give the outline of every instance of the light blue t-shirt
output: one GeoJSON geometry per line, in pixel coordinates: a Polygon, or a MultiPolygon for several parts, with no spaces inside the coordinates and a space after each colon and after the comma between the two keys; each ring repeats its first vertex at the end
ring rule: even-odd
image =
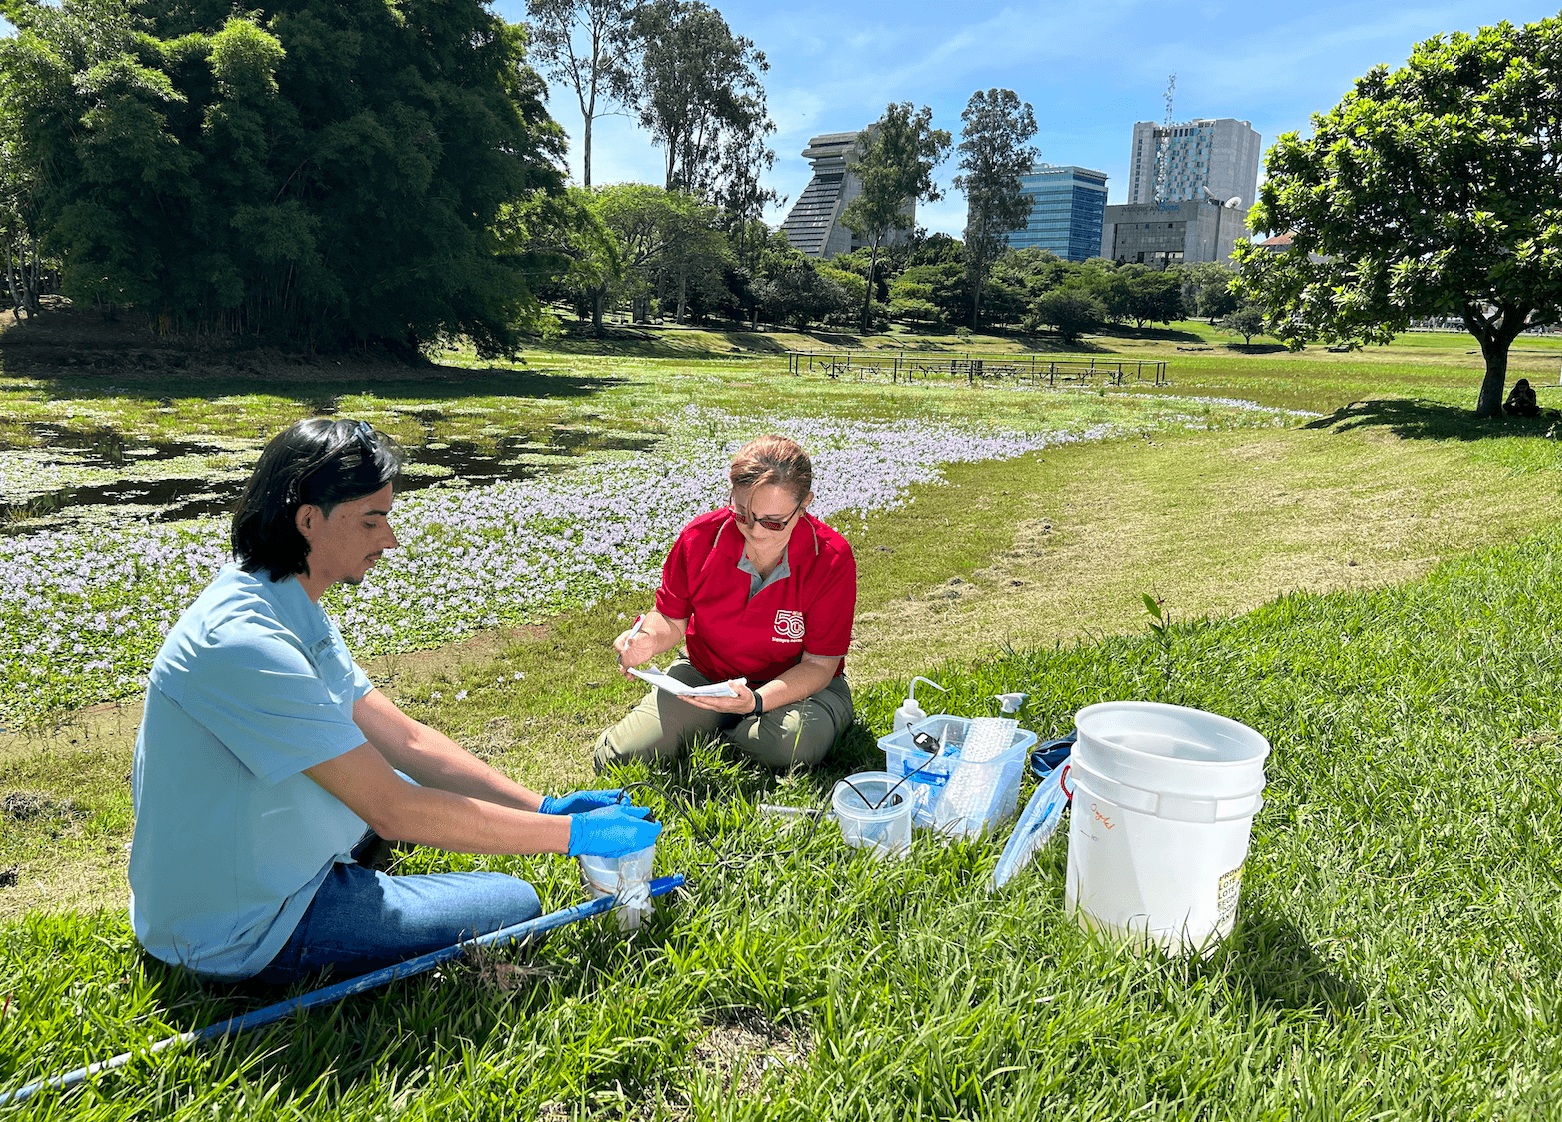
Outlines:
{"type": "Polygon", "coordinates": [[[131,924],[139,941],[153,956],[203,973],[237,980],[262,970],[288,940],[334,862],[351,860],[349,852],[366,831],[365,822],[302,771],[361,745],[367,739],[352,720],[353,704],[373,688],[346,649],[337,627],[292,576],[274,583],[266,571],[251,574],[230,564],[179,618],[154,659],[132,776],[136,822],[129,867],[131,924]]]}

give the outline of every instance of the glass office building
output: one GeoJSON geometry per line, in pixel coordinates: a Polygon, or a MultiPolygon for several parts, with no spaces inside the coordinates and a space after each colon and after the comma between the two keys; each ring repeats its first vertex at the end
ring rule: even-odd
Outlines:
{"type": "Polygon", "coordinates": [[[1019,249],[1035,247],[1047,250],[1068,261],[1079,262],[1098,255],[1102,244],[1103,219],[1107,196],[1106,173],[1078,167],[1039,164],[1021,178],[1022,191],[1032,199],[1032,209],[1025,227],[1009,234],[1009,247],[1019,249]]]}

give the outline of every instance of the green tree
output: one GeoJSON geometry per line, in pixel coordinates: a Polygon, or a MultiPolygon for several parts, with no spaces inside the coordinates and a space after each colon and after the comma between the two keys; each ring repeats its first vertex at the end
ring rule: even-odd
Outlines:
{"type": "Polygon", "coordinates": [[[910,101],[889,104],[881,118],[857,137],[854,173],[861,185],[861,194],[846,207],[841,220],[858,238],[867,242],[870,252],[862,308],[861,331],[868,332],[876,269],[881,242],[890,231],[910,229],[914,218],[905,208],[919,200],[935,201],[943,197],[931,175],[946,156],[953,139],[947,130],[933,129],[931,108],[914,109],[910,101]]]}
{"type": "Polygon", "coordinates": [[[1254,303],[1248,303],[1223,316],[1217,323],[1218,329],[1243,336],[1245,345],[1250,345],[1253,337],[1263,332],[1266,321],[1266,312],[1262,306],[1254,303]]]}
{"type": "Polygon", "coordinates": [[[638,8],[633,25],[639,63],[633,86],[638,119],[664,153],[666,190],[680,190],[715,202],[737,177],[747,186],[753,175],[757,143],[759,159],[774,158],[762,141],[775,127],[769,116],[760,75],[769,69],[764,54],[747,38],[734,35],[720,13],[698,0],[652,0],[638,8]]]}
{"type": "Polygon", "coordinates": [[[603,315],[608,298],[623,282],[626,267],[618,240],[599,215],[596,195],[580,188],[569,187],[563,195],[535,194],[530,199],[503,207],[495,228],[503,249],[532,274],[549,274],[554,282],[550,296],[565,296],[575,304],[578,315],[591,317],[596,335],[603,333],[603,315]]]}
{"type": "Polygon", "coordinates": [[[542,81],[525,64],[525,30],[500,21],[478,0],[283,0],[264,13],[240,14],[219,0],[146,0],[133,6],[114,0],[11,0],[6,10],[19,34],[0,41],[0,117],[15,121],[15,157],[36,180],[37,231],[64,260],[64,291],[78,301],[130,304],[161,329],[230,331],[335,347],[377,342],[406,350],[449,335],[467,335],[484,355],[510,352],[518,342],[517,325],[538,312],[523,262],[501,251],[495,224],[505,203],[562,189],[562,134],[544,110],[542,81]]]}
{"type": "Polygon", "coordinates": [[[582,185],[591,188],[591,164],[594,120],[605,112],[597,105],[629,100],[633,77],[630,69],[632,48],[630,0],[527,0],[531,41],[534,55],[554,80],[566,85],[575,93],[583,119],[582,154],[582,185]]]}
{"type": "Polygon", "coordinates": [[[1248,220],[1252,230],[1292,232],[1292,247],[1279,255],[1253,244],[1238,244],[1239,291],[1269,305],[1271,331],[1294,348],[1310,337],[1334,341],[1387,342],[1416,316],[1459,315],[1480,346],[1485,365],[1475,415],[1498,416],[1502,406],[1510,344],[1529,321],[1553,321],[1562,311],[1562,104],[1557,95],[1557,75],[1562,72],[1562,19],[1552,18],[1521,26],[1505,23],[1417,43],[1405,68],[1375,67],[1330,112],[1313,117],[1313,136],[1284,133],[1268,154],[1266,180],[1248,220]]]}
{"type": "Polygon", "coordinates": [[[842,287],[823,275],[814,262],[800,255],[801,261],[794,261],[779,270],[773,278],[763,282],[762,302],[767,314],[776,322],[789,322],[799,329],[806,329],[811,322],[843,309],[849,314],[855,305],[850,295],[842,287]]]}
{"type": "Polygon", "coordinates": [[[1183,316],[1182,281],[1179,271],[1173,268],[1160,271],[1149,270],[1128,279],[1126,283],[1124,311],[1128,317],[1134,320],[1136,328],[1141,329],[1150,321],[1168,323],[1183,316]]]}
{"type": "Polygon", "coordinates": [[[36,228],[36,208],[33,201],[38,179],[31,169],[25,167],[17,157],[13,133],[16,120],[0,121],[0,241],[4,254],[4,271],[0,273],[0,284],[4,285],[14,319],[19,322],[24,314],[30,318],[41,310],[40,296],[42,265],[36,228]]]}
{"type": "Polygon", "coordinates": [[[898,277],[898,282],[925,285],[929,288],[929,299],[945,322],[953,322],[961,318],[970,301],[967,272],[962,262],[953,261],[940,264],[920,264],[909,267],[898,277]]]}
{"type": "Polygon", "coordinates": [[[965,262],[965,251],[962,241],[944,233],[926,235],[924,230],[913,231],[913,236],[907,249],[906,266],[957,264],[963,266],[965,262]]]}
{"type": "Polygon", "coordinates": [[[1007,246],[1009,233],[1024,226],[1031,210],[1031,199],[1021,192],[1021,175],[1028,173],[1038,158],[1038,151],[1028,143],[1038,130],[1030,103],[1022,103],[1012,90],[996,89],[974,92],[961,118],[965,123],[959,148],[962,174],[954,180],[956,188],[965,192],[968,205],[968,220],[964,240],[966,264],[971,280],[971,326],[974,331],[980,324],[982,289],[992,264],[1007,246]]]}
{"type": "Polygon", "coordinates": [[[889,285],[890,300],[888,310],[891,317],[914,322],[935,323],[943,319],[937,306],[933,301],[933,285],[907,280],[903,277],[889,285]]]}
{"type": "Polygon", "coordinates": [[[622,184],[596,188],[590,194],[590,210],[612,237],[620,263],[619,276],[600,294],[603,301],[627,295],[636,302],[635,319],[648,318],[650,294],[664,295],[674,307],[674,320],[682,323],[694,293],[710,294],[722,286],[720,280],[729,252],[719,212],[691,195],[642,184],[622,184]]]}
{"type": "Polygon", "coordinates": [[[722,265],[728,256],[728,244],[722,229],[722,215],[717,208],[703,204],[694,196],[680,192],[670,192],[664,235],[662,285],[675,291],[676,308],[675,323],[684,323],[692,294],[699,292],[702,304],[709,304],[722,287],[721,276],[722,265]]]}
{"type": "Polygon", "coordinates": [[[1098,297],[1082,290],[1064,287],[1046,293],[1034,303],[1031,318],[1033,324],[1049,324],[1056,328],[1064,341],[1070,343],[1078,342],[1083,335],[1099,329],[1107,320],[1107,309],[1098,297]]]}
{"type": "Polygon", "coordinates": [[[1200,262],[1182,267],[1184,305],[1187,311],[1207,320],[1212,327],[1218,318],[1236,309],[1240,303],[1231,288],[1236,272],[1221,262],[1200,262]]]}
{"type": "Polygon", "coordinates": [[[870,324],[876,319],[882,320],[883,305],[871,301],[868,296],[869,289],[866,278],[854,272],[834,268],[822,262],[817,268],[821,277],[837,286],[845,298],[845,304],[831,309],[826,318],[831,324],[849,328],[857,322],[857,309],[866,302],[871,310],[876,307],[881,315],[869,320],[870,324]]]}
{"type": "Polygon", "coordinates": [[[1023,292],[1028,302],[1061,284],[1069,270],[1069,264],[1048,250],[1034,247],[1007,251],[995,262],[991,272],[990,283],[1000,282],[1023,292]]]}

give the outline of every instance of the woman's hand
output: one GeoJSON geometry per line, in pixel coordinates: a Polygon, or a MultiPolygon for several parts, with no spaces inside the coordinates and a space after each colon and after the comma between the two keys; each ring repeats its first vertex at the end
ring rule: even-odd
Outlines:
{"type": "Polygon", "coordinates": [[[632,635],[633,628],[621,633],[614,642],[614,648],[618,654],[619,667],[625,677],[633,677],[627,673],[630,667],[638,667],[655,657],[658,652],[654,638],[642,630],[638,635],[632,635]]]}
{"type": "Polygon", "coordinates": [[[643,616],[638,630],[633,627],[621,633],[615,640],[613,646],[617,654],[620,671],[627,679],[629,668],[641,666],[663,652],[673,649],[682,642],[687,628],[687,619],[670,619],[653,610],[643,616]]]}
{"type": "Polygon", "coordinates": [[[755,694],[749,687],[735,680],[731,680],[727,683],[737,696],[731,697],[696,695],[682,697],[681,700],[700,708],[716,712],[748,714],[753,711],[755,694]]]}

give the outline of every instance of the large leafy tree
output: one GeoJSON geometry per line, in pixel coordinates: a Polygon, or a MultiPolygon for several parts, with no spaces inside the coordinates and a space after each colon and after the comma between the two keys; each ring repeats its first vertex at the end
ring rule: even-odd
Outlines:
{"type": "Polygon", "coordinates": [[[19,33],[0,42],[0,117],[14,124],[14,154],[32,176],[38,230],[64,262],[63,285],[73,299],[132,305],[165,330],[229,331],[335,347],[380,342],[402,349],[460,333],[490,355],[514,348],[517,323],[535,310],[523,261],[502,252],[493,227],[503,205],[536,192],[562,191],[562,134],[543,109],[541,80],[525,64],[525,31],[500,20],[479,0],[276,0],[262,11],[238,12],[225,0],[7,0],[5,11],[19,33]]]}
{"type": "Polygon", "coordinates": [[[1459,315],[1480,346],[1485,366],[1476,415],[1493,416],[1501,410],[1510,344],[1527,323],[1555,318],[1562,310],[1562,102],[1557,91],[1562,70],[1562,18],[1520,26],[1507,23],[1421,42],[1400,70],[1375,67],[1333,110],[1313,118],[1313,137],[1283,134],[1268,155],[1266,181],[1248,221],[1253,230],[1292,232],[1292,247],[1279,255],[1255,245],[1238,245],[1239,290],[1269,306],[1271,332],[1296,347],[1307,338],[1386,343],[1415,316],[1459,315]]]}
{"type": "Polygon", "coordinates": [[[760,76],[769,67],[764,55],[748,38],[734,35],[722,15],[699,0],[651,0],[638,8],[634,23],[639,65],[634,78],[635,104],[640,122],[664,152],[666,189],[688,192],[714,203],[727,193],[735,178],[745,187],[758,165],[774,158],[762,141],[773,129],[760,76]]]}
{"type": "Polygon", "coordinates": [[[965,192],[968,205],[968,219],[964,234],[966,265],[971,278],[972,302],[971,327],[979,327],[983,286],[992,265],[1007,247],[1009,233],[1023,227],[1031,211],[1031,200],[1021,192],[1021,175],[1028,173],[1040,154],[1029,142],[1038,131],[1031,104],[1022,102],[1012,90],[997,88],[974,92],[961,118],[965,122],[959,147],[961,175],[954,180],[956,188],[965,192]]]}
{"type": "Polygon", "coordinates": [[[582,181],[585,188],[591,188],[591,163],[594,120],[605,113],[605,106],[630,99],[632,83],[632,5],[626,0],[527,0],[532,51],[549,75],[575,92],[583,120],[582,151],[582,181]]]}
{"type": "Polygon", "coordinates": [[[880,245],[889,231],[910,229],[914,220],[907,207],[921,199],[933,201],[943,197],[933,179],[933,172],[946,156],[953,139],[947,130],[933,129],[931,108],[914,109],[912,102],[889,103],[883,116],[860,135],[855,148],[856,161],[853,171],[861,186],[861,194],[849,204],[842,216],[842,222],[871,247],[860,330],[868,332],[880,245]]]}

